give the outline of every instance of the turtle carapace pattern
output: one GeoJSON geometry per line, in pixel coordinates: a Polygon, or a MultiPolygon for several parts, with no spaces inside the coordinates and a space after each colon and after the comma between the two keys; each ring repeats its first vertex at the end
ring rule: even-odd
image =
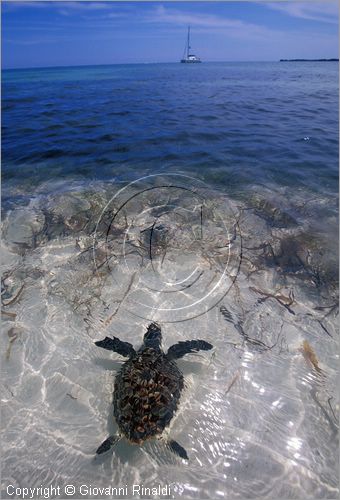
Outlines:
{"type": "MultiPolygon", "coordinates": [[[[95,453],[100,454],[108,450],[123,436],[127,438],[130,443],[141,444],[148,439],[161,437],[163,430],[168,426],[176,411],[184,384],[183,375],[177,366],[175,360],[180,358],[187,354],[203,350],[209,350],[213,348],[211,344],[203,340],[192,340],[182,341],[171,346],[165,354],[161,347],[162,334],[160,326],[156,323],[151,323],[147,329],[140,349],[136,351],[130,343],[122,341],[115,337],[95,342],[96,345],[105,349],[114,351],[128,359],[117,374],[115,379],[113,403],[114,407],[114,415],[119,428],[119,433],[115,436],[109,436],[99,447],[95,453]]],[[[189,458],[183,447],[173,440],[169,440],[167,443],[171,450],[185,460],[189,458]]]]}

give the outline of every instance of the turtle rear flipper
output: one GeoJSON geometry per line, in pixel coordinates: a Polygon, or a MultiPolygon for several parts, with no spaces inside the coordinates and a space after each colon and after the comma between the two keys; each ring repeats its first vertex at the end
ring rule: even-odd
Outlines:
{"type": "Polygon", "coordinates": [[[181,341],[171,346],[168,351],[167,354],[168,359],[178,359],[189,353],[197,352],[200,350],[209,350],[213,348],[213,345],[203,340],[189,340],[185,341],[181,341]]]}
{"type": "Polygon", "coordinates": [[[179,443],[174,440],[171,440],[167,443],[171,451],[177,455],[181,458],[185,460],[188,460],[188,456],[186,451],[179,443]]]}
{"type": "Polygon", "coordinates": [[[106,452],[110,450],[113,445],[117,443],[120,439],[120,436],[118,435],[114,435],[116,436],[110,436],[100,445],[96,451],[96,455],[97,453],[98,455],[106,452]]]}
{"type": "Polygon", "coordinates": [[[131,343],[121,341],[121,340],[115,337],[111,338],[107,337],[105,337],[105,339],[100,341],[96,341],[95,344],[99,347],[116,352],[121,355],[126,357],[130,357],[134,355],[136,353],[131,343]]]}

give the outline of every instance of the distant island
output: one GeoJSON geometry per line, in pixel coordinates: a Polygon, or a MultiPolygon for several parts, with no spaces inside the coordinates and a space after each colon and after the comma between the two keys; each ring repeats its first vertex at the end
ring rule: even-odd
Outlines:
{"type": "Polygon", "coordinates": [[[329,59],[280,59],[280,62],[306,62],[304,61],[313,62],[327,62],[334,61],[338,62],[340,60],[337,58],[331,58],[329,59]]]}

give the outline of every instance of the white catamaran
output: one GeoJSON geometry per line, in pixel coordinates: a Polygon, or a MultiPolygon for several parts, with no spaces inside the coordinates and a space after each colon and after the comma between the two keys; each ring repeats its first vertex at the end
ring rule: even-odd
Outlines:
{"type": "Polygon", "coordinates": [[[188,32],[187,39],[184,51],[184,53],[183,57],[180,62],[183,63],[201,63],[201,59],[193,54],[190,54],[190,48],[191,50],[190,43],[190,26],[188,26],[188,32]]]}

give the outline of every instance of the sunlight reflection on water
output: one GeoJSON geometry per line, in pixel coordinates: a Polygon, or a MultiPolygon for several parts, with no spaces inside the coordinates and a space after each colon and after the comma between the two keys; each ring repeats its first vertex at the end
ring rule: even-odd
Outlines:
{"type": "MultiPolygon", "coordinates": [[[[14,209],[4,218],[4,321],[3,352],[11,351],[3,364],[3,484],[36,486],[45,483],[63,486],[69,482],[78,488],[82,485],[171,484],[174,497],[203,498],[210,495],[236,497],[285,497],[304,498],[305,493],[328,499],[337,492],[337,465],[336,324],[335,313],[326,315],[335,295],[330,273],[323,275],[323,260],[317,261],[321,283],[314,285],[311,264],[316,257],[314,242],[310,235],[304,239],[305,221],[301,218],[299,228],[276,228],[273,236],[272,227],[260,212],[271,208],[234,201],[215,191],[210,191],[205,215],[206,239],[192,251],[189,225],[166,219],[170,230],[174,225],[177,238],[173,246],[159,236],[151,253],[138,237],[126,242],[130,254],[128,272],[123,258],[124,216],[115,226],[111,241],[100,238],[96,273],[92,256],[93,231],[103,208],[113,195],[100,184],[95,190],[35,198],[24,213],[32,232],[22,222],[23,213],[14,209]],[[138,347],[150,319],[144,304],[150,309],[152,317],[162,323],[165,349],[180,340],[202,338],[214,344],[214,351],[188,356],[177,363],[189,382],[182,395],[180,408],[167,433],[186,448],[190,460],[184,465],[159,444],[139,448],[123,441],[116,446],[113,453],[94,460],[94,452],[109,432],[117,430],[110,408],[113,386],[113,374],[124,362],[119,355],[99,351],[92,341],[111,334],[138,347]],[[216,289],[204,315],[200,315],[202,304],[190,310],[190,319],[175,314],[181,303],[197,304],[209,283],[222,273],[229,258],[226,290],[216,289]],[[173,294],[146,288],[157,279],[182,280],[189,276],[188,264],[194,261],[205,274],[185,289],[173,294]],[[213,210],[215,204],[223,215],[233,237],[225,256],[217,243],[221,240],[221,225],[213,210]],[[295,261],[285,254],[278,243],[292,234],[301,237],[300,247],[289,247],[300,259],[295,261]],[[317,355],[321,372],[302,349],[302,340],[307,340],[317,355]],[[242,232],[242,246],[238,231],[233,233],[229,207],[242,232]],[[85,222],[79,227],[68,224],[71,214],[85,222]],[[266,254],[262,242],[270,243],[273,249],[266,254]],[[48,223],[37,223],[43,216],[48,223]],[[230,275],[238,277],[230,282],[230,275]]],[[[187,197],[177,193],[176,204],[188,203],[187,197]]],[[[139,222],[141,230],[150,225],[147,217],[139,222]]],[[[136,204],[132,214],[141,213],[136,204]]]]}

